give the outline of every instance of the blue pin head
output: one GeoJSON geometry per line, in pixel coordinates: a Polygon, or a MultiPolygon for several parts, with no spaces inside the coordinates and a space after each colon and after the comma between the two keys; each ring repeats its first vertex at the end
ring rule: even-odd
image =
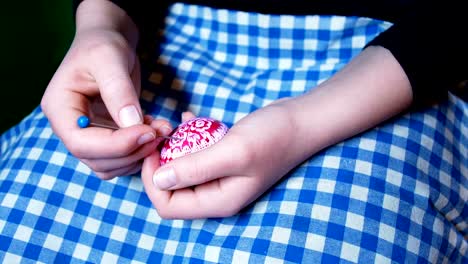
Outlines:
{"type": "Polygon", "coordinates": [[[77,120],[77,125],[81,128],[85,128],[89,126],[90,122],[89,118],[88,117],[83,115],[84,116],[80,116],[77,120]]]}

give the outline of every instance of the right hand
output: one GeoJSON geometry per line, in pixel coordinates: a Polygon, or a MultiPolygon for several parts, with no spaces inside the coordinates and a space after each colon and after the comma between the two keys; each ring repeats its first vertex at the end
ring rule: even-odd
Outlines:
{"type": "Polygon", "coordinates": [[[49,120],[56,135],[62,140],[69,151],[92,169],[101,179],[110,179],[116,176],[127,175],[138,172],[141,168],[142,159],[154,151],[157,146],[156,134],[169,134],[172,126],[166,121],[159,120],[150,125],[152,117],[144,117],[139,103],[140,83],[140,65],[134,50],[136,41],[128,36],[137,36],[136,28],[130,18],[118,7],[109,1],[95,0],[85,0],[81,4],[77,14],[77,31],[70,49],[47,87],[41,102],[42,110],[49,120]],[[108,129],[92,127],[82,129],[77,126],[76,121],[80,115],[88,115],[93,121],[102,118],[115,122],[121,129],[115,131],[108,129]],[[91,21],[86,16],[98,14],[103,16],[91,21]]]}

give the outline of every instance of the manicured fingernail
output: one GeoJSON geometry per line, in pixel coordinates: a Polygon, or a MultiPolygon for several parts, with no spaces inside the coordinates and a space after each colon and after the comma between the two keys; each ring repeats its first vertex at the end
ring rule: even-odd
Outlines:
{"type": "Polygon", "coordinates": [[[176,185],[177,181],[175,173],[173,169],[171,168],[167,168],[162,170],[161,170],[154,174],[153,177],[153,182],[157,189],[167,189],[172,187],[176,185]]]}
{"type": "Polygon", "coordinates": [[[134,105],[128,105],[120,110],[119,115],[120,122],[121,122],[124,127],[128,127],[142,123],[142,119],[137,109],[134,105]]]}
{"type": "Polygon", "coordinates": [[[138,138],[137,143],[140,145],[142,145],[151,141],[155,139],[156,137],[154,133],[149,132],[147,133],[146,133],[142,135],[138,138]]]}
{"type": "Polygon", "coordinates": [[[169,127],[167,126],[163,126],[159,128],[159,133],[160,131],[161,135],[165,136],[169,135],[172,131],[173,130],[169,127]]]}

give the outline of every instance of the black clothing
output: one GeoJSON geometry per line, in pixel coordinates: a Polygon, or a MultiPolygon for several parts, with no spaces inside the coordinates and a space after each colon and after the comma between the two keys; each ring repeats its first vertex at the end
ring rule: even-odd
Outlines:
{"type": "MultiPolygon", "coordinates": [[[[156,29],[160,27],[168,7],[172,3],[178,2],[237,10],[271,14],[322,15],[335,15],[367,17],[392,22],[392,26],[372,40],[366,46],[378,45],[390,50],[401,65],[409,79],[413,90],[413,105],[418,106],[423,106],[439,101],[447,97],[447,90],[468,79],[468,69],[458,65],[468,61],[468,49],[461,40],[468,27],[468,19],[464,19],[463,9],[459,1],[452,3],[448,1],[442,5],[436,3],[432,0],[423,1],[417,0],[284,0],[183,0],[179,1],[165,0],[149,0],[143,1],[121,0],[111,0],[117,5],[124,9],[137,25],[141,33],[141,40],[149,41],[149,36],[144,32],[150,32],[153,36],[156,29]]],[[[73,0],[75,10],[82,0],[73,0]]]]}

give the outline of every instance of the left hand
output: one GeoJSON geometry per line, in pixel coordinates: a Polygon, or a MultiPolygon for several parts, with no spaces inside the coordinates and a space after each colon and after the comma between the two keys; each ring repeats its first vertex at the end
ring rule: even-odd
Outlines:
{"type": "MultiPolygon", "coordinates": [[[[185,219],[232,216],[256,199],[299,163],[307,157],[305,153],[299,150],[301,144],[294,135],[296,126],[285,105],[292,100],[280,100],[245,117],[232,127],[222,140],[207,149],[176,159],[160,167],[159,162],[159,152],[154,153],[145,159],[142,170],[142,176],[145,189],[148,195],[161,217],[185,219]],[[166,189],[162,189],[153,182],[153,175],[165,184],[174,183],[174,185],[166,189]],[[173,179],[162,179],[165,175],[173,179]]],[[[184,120],[194,118],[193,114],[185,113],[184,120]]]]}
{"type": "Polygon", "coordinates": [[[280,100],[247,116],[234,125],[222,140],[205,150],[176,159],[159,168],[159,153],[153,153],[145,159],[142,170],[143,181],[146,191],[162,218],[193,218],[222,217],[234,215],[257,198],[288,172],[300,163],[322,149],[362,132],[400,113],[411,104],[413,95],[410,82],[404,70],[390,51],[382,47],[372,46],[367,48],[333,76],[305,94],[288,100],[280,100]],[[156,170],[156,180],[166,184],[175,183],[169,190],[157,189],[153,183],[153,174],[156,170]],[[164,176],[172,176],[172,179],[164,180],[164,176]]]}

